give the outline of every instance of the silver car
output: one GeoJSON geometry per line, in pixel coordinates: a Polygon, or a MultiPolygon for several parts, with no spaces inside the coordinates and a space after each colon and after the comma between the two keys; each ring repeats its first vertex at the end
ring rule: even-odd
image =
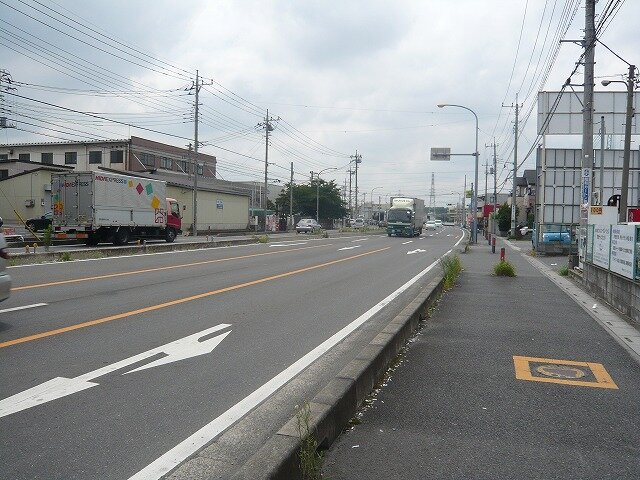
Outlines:
{"type": "Polygon", "coordinates": [[[10,276],[6,273],[6,266],[7,260],[9,256],[7,249],[7,243],[3,235],[0,232],[0,301],[6,300],[10,296],[11,284],[11,280],[10,276]]]}
{"type": "Polygon", "coordinates": [[[312,233],[321,229],[321,225],[314,219],[301,219],[296,226],[296,233],[312,233]]]}

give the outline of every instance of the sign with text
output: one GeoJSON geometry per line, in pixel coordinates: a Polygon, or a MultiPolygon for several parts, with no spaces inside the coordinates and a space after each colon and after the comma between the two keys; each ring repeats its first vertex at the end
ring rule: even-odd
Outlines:
{"type": "Polygon", "coordinates": [[[627,278],[634,279],[635,240],[635,225],[612,225],[611,230],[611,242],[610,265],[609,270],[627,278]]]}
{"type": "Polygon", "coordinates": [[[450,156],[451,150],[449,147],[441,148],[432,147],[431,152],[430,161],[450,161],[450,156]]]}
{"type": "Polygon", "coordinates": [[[610,249],[611,225],[593,225],[592,263],[605,269],[609,269],[610,261],[610,249]]]}

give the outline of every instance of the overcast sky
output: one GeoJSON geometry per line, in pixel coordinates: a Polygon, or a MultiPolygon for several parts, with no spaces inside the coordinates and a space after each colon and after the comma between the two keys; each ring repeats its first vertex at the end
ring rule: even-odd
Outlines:
{"type": "MultiPolygon", "coordinates": [[[[472,156],[455,156],[451,162],[429,161],[430,147],[450,147],[454,153],[473,153],[475,120],[470,112],[455,108],[436,108],[439,103],[461,104],[475,111],[479,117],[480,193],[484,193],[484,165],[493,151],[484,146],[497,141],[499,186],[503,185],[512,165],[514,108],[501,107],[521,103],[521,120],[534,112],[523,126],[517,151],[522,160],[536,142],[535,105],[537,90],[559,91],[582,52],[574,43],[563,43],[551,62],[560,39],[581,40],[584,26],[584,3],[576,0],[494,0],[342,1],[0,0],[0,68],[10,72],[20,97],[5,95],[9,116],[19,128],[0,131],[2,143],[57,141],[67,139],[144,137],[183,147],[193,138],[193,96],[187,91],[198,69],[206,84],[201,91],[200,150],[217,156],[220,178],[260,180],[264,171],[264,131],[256,128],[267,112],[276,119],[271,137],[269,179],[288,182],[290,161],[294,163],[295,182],[309,181],[309,172],[336,167],[321,176],[343,185],[348,176],[349,155],[362,154],[358,180],[360,192],[376,197],[400,193],[428,199],[433,171],[438,205],[457,202],[467,174],[468,189],[474,173],[472,156]],[[58,109],[34,100],[85,112],[132,125],[127,126],[58,109]]],[[[596,6],[596,23],[608,4],[618,4],[599,39],[629,63],[640,64],[640,2],[600,0],[596,6]]],[[[596,49],[596,79],[621,79],[627,65],[599,45],[596,49]]],[[[569,147],[580,147],[580,138],[554,139],[569,147]]],[[[579,68],[571,83],[581,84],[583,68],[579,68]]],[[[535,168],[534,154],[524,164],[524,168],[535,168]]],[[[623,84],[606,88],[622,91],[623,84]]]]}

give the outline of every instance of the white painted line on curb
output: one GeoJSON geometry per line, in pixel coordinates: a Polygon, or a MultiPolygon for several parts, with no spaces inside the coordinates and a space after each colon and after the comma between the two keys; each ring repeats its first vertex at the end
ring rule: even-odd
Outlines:
{"type": "Polygon", "coordinates": [[[402,245],[405,245],[413,242],[413,240],[408,241],[404,242],[403,241],[402,245]]]}
{"type": "MultiPolygon", "coordinates": [[[[246,397],[147,466],[132,476],[128,480],[158,480],[168,473],[227,429],[242,418],[250,411],[267,399],[288,382],[381,310],[439,264],[440,258],[431,264],[366,312],[275,376],[246,397]]],[[[455,245],[459,245],[464,237],[464,233],[455,245]]]]}
{"type": "Polygon", "coordinates": [[[36,303],[38,304],[34,304],[16,307],[5,309],[0,310],[0,313],[5,313],[9,312],[22,310],[39,307],[49,305],[46,303],[36,303]]]}
{"type": "Polygon", "coordinates": [[[353,249],[358,248],[361,246],[359,245],[355,245],[353,246],[345,247],[338,249],[338,251],[349,250],[353,249]]]}

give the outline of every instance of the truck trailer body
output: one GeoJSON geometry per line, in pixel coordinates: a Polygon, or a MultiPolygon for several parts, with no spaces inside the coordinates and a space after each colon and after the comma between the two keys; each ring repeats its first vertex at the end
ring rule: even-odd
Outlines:
{"type": "Polygon", "coordinates": [[[69,238],[83,240],[89,245],[107,241],[119,245],[124,244],[133,239],[164,239],[171,243],[181,231],[180,207],[175,199],[166,197],[166,183],[159,180],[102,172],[71,172],[52,175],[52,185],[53,231],[55,238],[69,238]]]}

